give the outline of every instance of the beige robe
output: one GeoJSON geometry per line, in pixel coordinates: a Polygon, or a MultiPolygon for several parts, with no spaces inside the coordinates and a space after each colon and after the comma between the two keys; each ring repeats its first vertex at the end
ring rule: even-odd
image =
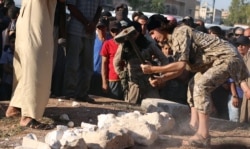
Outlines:
{"type": "Polygon", "coordinates": [[[13,62],[14,68],[13,95],[10,104],[10,106],[21,108],[22,116],[30,117],[36,119],[41,118],[43,114],[49,98],[50,92],[51,81],[52,73],[53,49],[54,45],[53,40],[53,34],[54,16],[56,5],[57,0],[22,0],[22,5],[19,17],[17,21],[16,32],[16,38],[14,60],[13,62]]]}
{"type": "MultiPolygon", "coordinates": [[[[241,107],[240,117],[240,121],[241,123],[245,122],[250,123],[250,100],[246,99],[245,95],[244,97],[243,95],[243,99],[241,107]]],[[[244,58],[246,64],[249,71],[250,71],[250,52],[248,52],[246,56],[244,58]]],[[[247,81],[248,86],[250,87],[250,76],[247,81]]]]}

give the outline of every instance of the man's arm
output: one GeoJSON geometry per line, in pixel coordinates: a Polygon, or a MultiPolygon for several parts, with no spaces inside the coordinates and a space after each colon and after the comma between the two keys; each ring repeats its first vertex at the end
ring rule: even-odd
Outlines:
{"type": "Polygon", "coordinates": [[[102,88],[104,92],[108,92],[108,58],[104,56],[102,56],[102,62],[101,69],[102,83],[102,88]]]}
{"type": "Polygon", "coordinates": [[[142,64],[141,66],[143,73],[148,74],[157,73],[161,73],[163,74],[172,72],[176,72],[180,71],[182,72],[186,67],[186,62],[184,61],[177,61],[179,62],[175,62],[162,66],[154,66],[146,64],[142,64]]]}
{"type": "Polygon", "coordinates": [[[141,64],[141,66],[143,73],[149,74],[156,73],[161,73],[164,75],[158,76],[154,76],[154,78],[150,78],[149,80],[151,85],[154,87],[156,87],[162,84],[166,81],[176,78],[182,74],[185,69],[186,65],[186,62],[184,61],[177,61],[179,62],[175,62],[162,66],[154,66],[141,64]]]}

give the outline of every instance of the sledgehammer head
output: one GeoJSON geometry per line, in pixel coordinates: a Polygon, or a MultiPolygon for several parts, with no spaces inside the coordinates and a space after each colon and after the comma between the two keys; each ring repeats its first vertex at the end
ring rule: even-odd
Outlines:
{"type": "Polygon", "coordinates": [[[122,30],[119,34],[114,37],[116,38],[114,38],[116,42],[121,43],[125,42],[125,41],[130,39],[133,38],[134,35],[136,35],[136,31],[137,32],[133,26],[126,28],[122,30]]]}

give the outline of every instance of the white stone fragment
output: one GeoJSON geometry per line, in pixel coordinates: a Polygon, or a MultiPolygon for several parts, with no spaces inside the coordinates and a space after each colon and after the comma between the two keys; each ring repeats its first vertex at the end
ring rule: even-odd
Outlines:
{"type": "Polygon", "coordinates": [[[97,125],[92,124],[83,122],[81,122],[81,128],[85,130],[86,131],[94,131],[98,128],[97,125]]]}
{"type": "Polygon", "coordinates": [[[156,131],[155,127],[152,127],[152,125],[144,121],[139,121],[138,119],[134,118],[128,119],[130,118],[125,117],[124,119],[121,119],[120,124],[124,128],[128,129],[129,133],[136,143],[139,144],[143,145],[148,146],[154,143],[158,136],[158,131],[156,131]]]}
{"type": "Polygon", "coordinates": [[[79,149],[87,149],[87,146],[83,138],[77,135],[74,131],[75,130],[71,130],[67,129],[69,130],[64,131],[64,133],[61,139],[60,138],[61,149],[66,149],[70,148],[79,149]]]}
{"type": "Polygon", "coordinates": [[[23,148],[21,149],[51,149],[49,145],[45,143],[31,139],[28,137],[24,137],[22,142],[22,146],[23,148]]]}
{"type": "Polygon", "coordinates": [[[59,142],[63,135],[65,130],[61,129],[59,130],[55,130],[48,133],[45,137],[45,143],[46,143],[53,149],[57,149],[61,147],[61,146],[60,142],[59,142]]]}
{"type": "Polygon", "coordinates": [[[74,122],[73,121],[69,121],[67,124],[67,125],[69,128],[73,128],[74,126],[74,122]]]}
{"type": "Polygon", "coordinates": [[[72,103],[72,107],[79,107],[81,104],[79,102],[73,101],[72,103]]]}
{"type": "Polygon", "coordinates": [[[106,115],[104,114],[98,115],[98,125],[99,129],[109,129],[109,130],[114,127],[123,128],[128,130],[129,134],[135,141],[135,142],[139,144],[148,146],[154,143],[158,136],[158,133],[153,125],[144,120],[139,118],[140,117],[143,115],[140,112],[136,111],[134,112],[123,114],[119,117],[115,117],[111,115],[106,115]]]}
{"type": "Polygon", "coordinates": [[[147,113],[144,115],[140,117],[139,116],[139,120],[145,121],[150,124],[153,125],[158,132],[161,133],[171,130],[174,126],[175,122],[173,118],[168,113],[164,112],[158,113],[159,112],[154,112],[152,113],[147,113]]]}
{"type": "Polygon", "coordinates": [[[56,130],[60,130],[65,131],[69,128],[68,127],[64,125],[57,125],[56,128],[56,130]]]}
{"type": "Polygon", "coordinates": [[[65,121],[69,121],[70,120],[68,115],[66,114],[62,114],[59,119],[65,121]]]}
{"type": "Polygon", "coordinates": [[[63,99],[59,98],[58,101],[59,102],[63,102],[63,99]]]}
{"type": "Polygon", "coordinates": [[[97,123],[98,128],[101,128],[99,129],[104,128],[109,128],[113,123],[117,123],[119,121],[115,118],[117,117],[113,114],[101,114],[97,116],[98,120],[98,125],[97,123]]]}

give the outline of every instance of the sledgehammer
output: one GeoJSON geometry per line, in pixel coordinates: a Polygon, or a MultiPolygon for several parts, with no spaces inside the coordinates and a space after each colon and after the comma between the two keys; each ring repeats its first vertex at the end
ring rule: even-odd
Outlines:
{"type": "MultiPolygon", "coordinates": [[[[125,41],[129,41],[132,46],[132,47],[136,54],[142,64],[146,64],[146,62],[142,56],[139,49],[134,41],[134,36],[135,36],[137,32],[133,26],[126,28],[122,30],[119,34],[114,37],[116,38],[114,38],[116,42],[120,43],[124,43],[125,41]]],[[[156,74],[152,74],[149,76],[153,79],[154,79],[154,75],[156,74]]]]}
{"type": "Polygon", "coordinates": [[[114,37],[116,38],[114,38],[116,42],[120,43],[124,43],[125,41],[129,41],[132,46],[132,47],[140,61],[141,61],[142,64],[146,64],[146,63],[144,59],[141,54],[139,49],[134,41],[134,36],[135,36],[137,32],[133,26],[126,28],[122,30],[119,34],[114,37]]]}

